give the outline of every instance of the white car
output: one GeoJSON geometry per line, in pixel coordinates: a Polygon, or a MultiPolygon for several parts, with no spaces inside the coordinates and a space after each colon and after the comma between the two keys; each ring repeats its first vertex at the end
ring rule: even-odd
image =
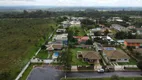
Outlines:
{"type": "Polygon", "coordinates": [[[99,68],[98,73],[104,73],[104,69],[100,69],[99,68]]]}

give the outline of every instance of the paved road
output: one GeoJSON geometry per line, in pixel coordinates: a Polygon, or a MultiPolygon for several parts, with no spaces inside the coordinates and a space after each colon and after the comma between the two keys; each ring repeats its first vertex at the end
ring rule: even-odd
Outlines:
{"type": "Polygon", "coordinates": [[[28,80],[60,80],[60,77],[61,79],[64,75],[64,73],[63,72],[51,67],[43,67],[45,68],[41,67],[36,67],[38,68],[34,68],[27,79],[28,80]]]}
{"type": "MultiPolygon", "coordinates": [[[[64,72],[63,72],[52,67],[46,66],[44,67],[40,67],[34,68],[27,79],[28,80],[61,80],[59,79],[65,76],[64,72]]],[[[141,72],[114,72],[104,73],[90,72],[70,72],[72,73],[67,73],[67,77],[71,77],[71,78],[75,77],[82,78],[96,78],[107,77],[111,77],[113,75],[117,75],[121,77],[141,77],[141,72]]]]}
{"type": "Polygon", "coordinates": [[[113,75],[117,75],[121,77],[141,77],[140,73],[141,75],[141,72],[114,72],[104,73],[90,72],[83,72],[85,73],[81,72],[76,72],[78,73],[67,73],[67,77],[72,77],[85,78],[96,78],[107,77],[111,77],[113,75]]]}

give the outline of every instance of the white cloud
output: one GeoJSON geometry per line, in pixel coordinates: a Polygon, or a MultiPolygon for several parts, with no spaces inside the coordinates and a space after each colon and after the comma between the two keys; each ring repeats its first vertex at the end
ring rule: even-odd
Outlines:
{"type": "Polygon", "coordinates": [[[130,6],[134,7],[133,6],[137,7],[137,6],[141,7],[140,6],[142,7],[142,0],[0,0],[0,5],[38,5],[53,6],[130,6]]]}

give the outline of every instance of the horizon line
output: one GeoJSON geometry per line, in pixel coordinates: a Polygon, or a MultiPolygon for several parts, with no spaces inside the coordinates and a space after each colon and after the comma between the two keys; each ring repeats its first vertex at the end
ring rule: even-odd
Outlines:
{"type": "Polygon", "coordinates": [[[56,6],[52,5],[54,6],[50,5],[52,6],[48,5],[0,5],[0,7],[15,7],[19,6],[24,7],[33,6],[34,7],[38,6],[45,7],[105,7],[110,8],[108,7],[115,8],[119,8],[117,7],[122,8],[142,8],[142,6],[56,6]]]}

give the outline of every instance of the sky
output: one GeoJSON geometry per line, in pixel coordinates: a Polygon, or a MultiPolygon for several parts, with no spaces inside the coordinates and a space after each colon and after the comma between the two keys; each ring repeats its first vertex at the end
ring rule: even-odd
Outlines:
{"type": "Polygon", "coordinates": [[[35,6],[33,5],[42,6],[76,6],[80,7],[83,6],[90,7],[95,6],[93,7],[97,6],[101,6],[116,7],[142,7],[142,0],[0,0],[0,6],[35,6]]]}

